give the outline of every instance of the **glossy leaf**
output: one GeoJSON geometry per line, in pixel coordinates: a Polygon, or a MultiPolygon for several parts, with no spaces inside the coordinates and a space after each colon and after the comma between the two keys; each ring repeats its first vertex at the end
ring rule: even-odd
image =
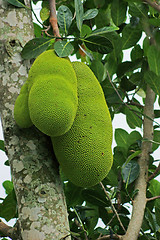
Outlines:
{"type": "Polygon", "coordinates": [[[88,20],[96,17],[98,13],[98,9],[94,8],[96,9],[90,9],[86,11],[83,15],[83,20],[88,20]]]}
{"type": "Polygon", "coordinates": [[[64,57],[68,56],[72,53],[74,49],[71,43],[64,40],[65,41],[59,41],[55,42],[54,47],[55,51],[59,57],[64,57]]]}
{"type": "MultiPolygon", "coordinates": [[[[153,179],[150,181],[149,190],[151,193],[153,197],[158,196],[160,195],[160,182],[157,180],[153,179]]],[[[160,199],[156,199],[155,202],[156,200],[156,208],[157,206],[160,210],[160,199]]]]}
{"type": "Polygon", "coordinates": [[[136,106],[130,106],[130,109],[126,107],[125,111],[126,115],[126,119],[129,126],[129,127],[133,129],[137,127],[141,127],[142,125],[142,115],[137,112],[141,112],[140,111],[136,106]]]}
{"type": "Polygon", "coordinates": [[[155,151],[160,145],[160,131],[156,130],[154,130],[154,135],[152,147],[152,151],[155,151]],[[156,143],[157,143],[157,144],[156,145],[156,143]]]}
{"type": "Polygon", "coordinates": [[[2,140],[0,140],[0,150],[5,151],[4,141],[2,140]]]}
{"type": "Polygon", "coordinates": [[[47,1],[43,1],[42,3],[42,7],[40,11],[40,17],[42,21],[44,21],[48,19],[50,15],[49,4],[49,2],[47,1]]]}
{"type": "Polygon", "coordinates": [[[121,0],[113,0],[111,6],[111,16],[113,21],[116,26],[117,26],[121,25],[124,21],[126,17],[127,5],[127,3],[121,0]]]}
{"type": "Polygon", "coordinates": [[[130,161],[127,165],[125,163],[122,167],[122,174],[123,180],[127,187],[130,183],[131,183],[136,180],[139,175],[139,170],[140,172],[139,164],[135,161],[134,160],[130,161]]]}
{"type": "Polygon", "coordinates": [[[134,28],[129,25],[128,25],[126,26],[125,26],[122,32],[122,47],[123,51],[125,49],[127,49],[133,46],[138,42],[141,37],[142,33],[142,31],[137,28],[134,28]]]}
{"type": "Polygon", "coordinates": [[[154,72],[148,71],[146,72],[145,73],[144,78],[145,80],[156,94],[160,96],[160,76],[157,76],[154,72]]]}
{"type": "Polygon", "coordinates": [[[154,72],[157,76],[160,76],[160,51],[153,45],[151,45],[148,50],[147,54],[148,62],[150,70],[154,72]]]}
{"type": "Polygon", "coordinates": [[[4,218],[7,222],[8,221],[13,218],[16,217],[17,209],[17,205],[16,198],[14,190],[12,190],[12,193],[11,191],[0,205],[0,217],[4,218]]]}
{"type": "Polygon", "coordinates": [[[23,59],[30,59],[35,58],[47,49],[53,40],[48,39],[44,38],[35,38],[33,39],[28,42],[27,42],[22,51],[21,55],[23,59]]]}
{"type": "Polygon", "coordinates": [[[128,148],[128,139],[129,135],[128,132],[123,129],[119,128],[118,127],[115,131],[115,138],[117,145],[121,147],[128,148]]]}
{"type": "Polygon", "coordinates": [[[2,184],[5,189],[6,194],[8,194],[12,192],[13,188],[13,183],[11,181],[7,180],[2,183],[4,184],[2,184]]]}
{"type": "Polygon", "coordinates": [[[84,200],[94,205],[99,206],[105,207],[109,205],[109,201],[106,198],[104,194],[102,194],[95,190],[89,189],[84,190],[82,192],[82,196],[84,200]]]}
{"type": "Polygon", "coordinates": [[[12,5],[17,7],[22,8],[26,7],[21,1],[15,0],[5,0],[12,5]]]}
{"type": "Polygon", "coordinates": [[[133,61],[137,61],[135,60],[139,59],[143,57],[143,51],[140,46],[141,45],[134,45],[136,46],[132,49],[131,54],[131,60],[133,61]]]}
{"type": "Polygon", "coordinates": [[[103,35],[110,32],[113,32],[119,29],[118,27],[110,26],[108,27],[104,27],[96,30],[92,32],[93,33],[89,36],[94,36],[92,35],[96,36],[103,35]]]}
{"type": "Polygon", "coordinates": [[[148,12],[148,6],[146,4],[134,2],[129,2],[129,13],[133,16],[143,18],[141,17],[146,18],[147,18],[148,12]]]}
{"type": "Polygon", "coordinates": [[[77,28],[78,28],[81,33],[81,31],[83,21],[83,17],[84,13],[82,1],[80,0],[74,0],[75,5],[76,19],[77,28]]]}
{"type": "Polygon", "coordinates": [[[93,61],[92,62],[92,63],[90,67],[93,72],[99,81],[100,83],[102,81],[104,73],[104,67],[101,61],[95,60],[93,61]]]}
{"type": "Polygon", "coordinates": [[[84,41],[87,47],[88,48],[92,51],[94,52],[98,52],[104,54],[106,54],[112,51],[113,50],[113,46],[111,42],[106,38],[102,36],[90,36],[86,38],[85,37],[84,41]]]}
{"type": "Polygon", "coordinates": [[[73,16],[71,11],[70,10],[67,6],[62,5],[58,8],[57,17],[58,23],[60,27],[61,28],[63,29],[66,34],[72,22],[72,20],[73,16]]]}

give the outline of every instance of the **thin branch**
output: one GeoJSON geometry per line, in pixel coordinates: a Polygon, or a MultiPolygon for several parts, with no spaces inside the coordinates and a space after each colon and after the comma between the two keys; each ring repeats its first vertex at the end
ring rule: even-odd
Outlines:
{"type": "Polygon", "coordinates": [[[56,9],[56,0],[49,0],[50,14],[50,18],[49,20],[51,24],[53,31],[54,36],[57,37],[61,37],[59,31],[57,20],[56,9]]]}
{"type": "Polygon", "coordinates": [[[110,197],[109,197],[108,193],[105,188],[102,182],[100,182],[100,184],[102,188],[104,191],[104,192],[109,200],[111,204],[111,206],[113,210],[116,215],[119,222],[121,226],[125,233],[126,231],[121,221],[116,209],[115,208],[110,197]]]}
{"type": "Polygon", "coordinates": [[[153,7],[156,11],[160,12],[160,6],[157,2],[156,4],[156,1],[148,0],[143,0],[143,2],[148,4],[149,6],[153,7]]]}
{"type": "MultiPolygon", "coordinates": [[[[97,238],[97,240],[111,240],[111,236],[110,235],[107,235],[97,238]]],[[[123,238],[123,236],[117,235],[114,234],[112,237],[112,239],[117,240],[122,240],[123,238]]]]}
{"type": "Polygon", "coordinates": [[[160,198],[160,196],[156,196],[154,197],[149,198],[145,199],[148,201],[146,202],[151,201],[152,201],[160,198]]]}
{"type": "Polygon", "coordinates": [[[157,174],[160,170],[160,162],[158,166],[156,169],[148,178],[148,182],[154,178],[155,178],[157,174]]]}
{"type": "Polygon", "coordinates": [[[19,233],[19,227],[18,223],[19,225],[18,220],[14,227],[11,227],[6,224],[0,219],[0,237],[8,237],[12,239],[13,240],[22,240],[22,239],[19,233]]]}

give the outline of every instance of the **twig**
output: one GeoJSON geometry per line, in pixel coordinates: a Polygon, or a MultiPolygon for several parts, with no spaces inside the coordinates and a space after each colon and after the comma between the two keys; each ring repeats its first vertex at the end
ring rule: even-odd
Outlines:
{"type": "Polygon", "coordinates": [[[155,178],[157,174],[160,170],[160,162],[158,166],[156,169],[148,178],[148,182],[154,178],[154,176],[155,178]]]}
{"type": "Polygon", "coordinates": [[[75,219],[75,222],[77,226],[79,226],[81,230],[84,232],[85,240],[88,240],[88,237],[87,237],[87,231],[85,229],[80,217],[79,217],[79,214],[77,212],[75,208],[73,208],[75,213],[78,219],[78,221],[75,219]],[[79,221],[79,222],[78,222],[79,221]]]}
{"type": "Polygon", "coordinates": [[[160,12],[160,5],[154,1],[148,0],[143,0],[144,3],[146,3],[152,7],[157,11],[160,12]]]}
{"type": "Polygon", "coordinates": [[[49,0],[50,14],[50,18],[49,20],[51,24],[53,31],[53,33],[55,37],[60,37],[61,39],[60,33],[59,35],[59,30],[57,21],[56,8],[56,3],[55,1],[57,0],[49,0]]]}
{"type": "MultiPolygon", "coordinates": [[[[97,238],[97,240],[111,240],[111,236],[110,235],[107,235],[97,238]]],[[[123,236],[117,235],[114,234],[112,237],[112,239],[119,240],[123,239],[123,236]]]]}
{"type": "Polygon", "coordinates": [[[149,202],[147,201],[152,201],[160,198],[160,196],[154,196],[156,197],[147,198],[146,201],[149,202]]]}
{"type": "Polygon", "coordinates": [[[125,233],[126,231],[121,221],[116,209],[115,208],[110,197],[109,196],[103,184],[102,183],[101,181],[100,184],[102,188],[104,191],[104,192],[109,200],[111,204],[113,210],[116,215],[119,222],[121,226],[125,233]]]}

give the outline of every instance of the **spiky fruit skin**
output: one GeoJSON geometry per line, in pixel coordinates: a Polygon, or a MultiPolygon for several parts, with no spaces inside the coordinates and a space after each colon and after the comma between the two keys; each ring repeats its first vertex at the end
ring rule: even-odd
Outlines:
{"type": "Polygon", "coordinates": [[[98,81],[90,69],[83,63],[78,62],[74,62],[73,67],[76,73],[78,85],[78,108],[75,120],[70,130],[65,134],[59,137],[52,137],[52,142],[55,153],[57,158],[64,173],[75,185],[83,187],[90,187],[95,185],[104,179],[107,175],[112,165],[113,160],[111,147],[112,141],[112,128],[110,115],[104,96],[102,89],[98,81]]]}
{"type": "Polygon", "coordinates": [[[29,110],[28,105],[28,96],[29,94],[28,89],[28,85],[26,82],[22,87],[19,95],[16,100],[14,110],[14,117],[16,121],[16,123],[20,126],[18,127],[24,128],[28,128],[32,126],[33,124],[30,118],[29,110]]]}
{"type": "MultiPolygon", "coordinates": [[[[77,109],[78,102],[77,93],[77,81],[74,69],[73,69],[72,65],[68,59],[60,58],[55,54],[53,49],[45,52],[38,56],[31,67],[27,81],[29,94],[28,97],[28,105],[25,105],[23,111],[20,112],[19,116],[24,114],[25,111],[27,111],[33,124],[41,131],[45,134],[51,136],[59,136],[66,133],[71,127],[75,118],[77,109]]],[[[19,126],[24,124],[20,124],[20,119],[14,118],[19,126]]],[[[15,108],[18,113],[18,107],[15,103],[15,108]]],[[[19,102],[21,101],[21,97],[17,97],[19,98],[19,102]]],[[[26,101],[27,103],[27,96],[26,101]]]]}

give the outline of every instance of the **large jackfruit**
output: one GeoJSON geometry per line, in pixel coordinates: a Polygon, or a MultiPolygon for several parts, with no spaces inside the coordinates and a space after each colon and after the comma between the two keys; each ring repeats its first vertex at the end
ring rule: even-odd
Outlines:
{"type": "Polygon", "coordinates": [[[28,94],[29,96],[28,87],[28,83],[26,82],[22,87],[19,95],[16,100],[14,110],[14,117],[16,121],[16,123],[20,126],[18,127],[24,128],[28,128],[32,126],[33,124],[30,118],[29,110],[28,105],[28,94]]]}
{"type": "Polygon", "coordinates": [[[78,62],[74,62],[73,66],[76,73],[78,84],[78,108],[75,120],[70,130],[65,134],[59,137],[51,137],[55,154],[65,175],[76,185],[83,187],[89,187],[97,184],[106,177],[112,165],[112,153],[111,149],[112,137],[112,130],[110,114],[105,100],[103,92],[100,85],[98,81],[90,69],[83,63],[78,62]]]}
{"type": "MultiPolygon", "coordinates": [[[[36,127],[45,134],[51,136],[58,136],[63,134],[67,132],[71,127],[75,118],[77,109],[78,102],[77,93],[77,81],[74,69],[73,69],[72,65],[68,59],[60,58],[54,53],[54,50],[48,50],[43,53],[37,57],[32,66],[29,72],[28,80],[27,80],[29,95],[28,99],[28,103],[29,113],[31,120],[36,127]]],[[[15,120],[20,127],[20,118],[17,122],[17,118],[15,114],[15,120]]],[[[15,108],[18,112],[17,102],[15,108]]],[[[20,114],[22,115],[22,111],[20,114]]],[[[25,110],[28,111],[28,109],[25,110]]]]}

